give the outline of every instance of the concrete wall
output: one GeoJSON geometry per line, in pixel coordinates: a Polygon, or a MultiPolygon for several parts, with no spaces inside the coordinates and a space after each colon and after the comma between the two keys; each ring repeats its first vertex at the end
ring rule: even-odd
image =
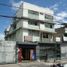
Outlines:
{"type": "Polygon", "coordinates": [[[17,59],[16,54],[16,42],[14,41],[0,41],[0,64],[12,63],[16,63],[16,57],[17,59]]]}
{"type": "MultiPolygon", "coordinates": [[[[22,17],[23,15],[23,8],[19,9],[21,8],[19,8],[16,13],[17,18],[18,17],[22,17]]],[[[22,7],[23,7],[23,6],[22,5],[22,7]]]]}
{"type": "Polygon", "coordinates": [[[22,29],[18,30],[16,32],[16,41],[22,42],[22,29]]]}
{"type": "Polygon", "coordinates": [[[19,20],[16,24],[16,29],[21,28],[19,27],[23,27],[23,20],[19,20]]]}

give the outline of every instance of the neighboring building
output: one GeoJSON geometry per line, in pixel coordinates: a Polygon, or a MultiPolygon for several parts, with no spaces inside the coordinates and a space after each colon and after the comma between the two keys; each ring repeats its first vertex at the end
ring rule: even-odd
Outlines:
{"type": "Polygon", "coordinates": [[[55,36],[55,41],[60,43],[61,55],[61,60],[63,60],[67,61],[67,23],[63,23],[64,26],[56,29],[57,34],[55,36]]]}
{"type": "Polygon", "coordinates": [[[54,40],[57,42],[62,42],[60,43],[67,42],[67,23],[63,23],[64,26],[56,29],[56,33],[57,32],[54,36],[54,40]]]}
{"type": "Polygon", "coordinates": [[[20,17],[22,18],[23,16],[23,19],[14,19],[14,20],[9,29],[8,31],[6,28],[5,34],[5,38],[6,40],[10,40],[17,41],[19,49],[20,48],[22,48],[22,53],[26,53],[23,55],[24,59],[29,59],[32,57],[30,57],[32,52],[32,48],[36,56],[36,59],[45,59],[46,54],[48,54],[49,59],[50,57],[53,58],[55,56],[56,57],[54,53],[56,53],[55,48],[57,48],[59,45],[54,42],[54,34],[56,34],[54,27],[53,16],[54,12],[53,14],[53,11],[47,8],[39,7],[39,6],[24,2],[23,3],[20,7],[16,14],[16,17],[20,17]]]}

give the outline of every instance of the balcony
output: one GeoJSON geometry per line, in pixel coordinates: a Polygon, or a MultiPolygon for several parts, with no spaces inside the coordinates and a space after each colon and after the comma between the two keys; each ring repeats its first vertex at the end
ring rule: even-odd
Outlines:
{"type": "Polygon", "coordinates": [[[45,19],[45,22],[52,23],[54,24],[53,20],[49,19],[45,19]]]}
{"type": "Polygon", "coordinates": [[[44,31],[48,32],[55,33],[55,30],[52,28],[45,28],[44,31]]]}
{"type": "Polygon", "coordinates": [[[46,38],[42,38],[42,42],[45,43],[50,43],[54,42],[53,39],[46,38]]]}
{"type": "Polygon", "coordinates": [[[28,17],[32,19],[39,19],[39,15],[32,14],[28,14],[28,17]]]}
{"type": "Polygon", "coordinates": [[[39,30],[39,26],[33,25],[28,25],[29,30],[30,29],[39,30]]]}

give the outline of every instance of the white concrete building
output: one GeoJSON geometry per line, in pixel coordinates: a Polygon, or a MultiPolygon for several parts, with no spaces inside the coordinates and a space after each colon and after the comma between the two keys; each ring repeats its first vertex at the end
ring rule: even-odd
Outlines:
{"type": "Polygon", "coordinates": [[[45,8],[35,5],[29,3],[23,2],[23,3],[20,7],[16,14],[17,17],[23,17],[26,19],[14,19],[14,22],[12,23],[10,28],[9,31],[5,31],[8,33],[5,33],[5,39],[8,40],[13,40],[21,42],[29,41],[36,42],[36,41],[39,42],[53,42],[53,36],[55,32],[54,28],[53,15],[53,11],[47,8],[45,8]]]}
{"type": "Polygon", "coordinates": [[[35,59],[39,60],[40,59],[44,60],[45,58],[47,61],[46,56],[47,54],[48,56],[48,58],[60,57],[60,54],[58,57],[56,53],[57,53],[56,48],[60,49],[58,47],[58,43],[57,45],[54,41],[54,34],[56,33],[54,28],[53,15],[53,11],[47,8],[45,8],[35,5],[29,3],[23,2],[23,3],[20,7],[16,14],[17,19],[16,17],[16,19],[12,19],[14,20],[12,24],[11,24],[9,29],[6,29],[5,34],[5,39],[8,40],[12,40],[17,42],[18,43],[18,47],[20,47],[19,49],[22,53],[22,55],[24,59],[24,60],[28,60],[31,59],[32,52],[33,52],[35,56],[34,55],[35,59]]]}

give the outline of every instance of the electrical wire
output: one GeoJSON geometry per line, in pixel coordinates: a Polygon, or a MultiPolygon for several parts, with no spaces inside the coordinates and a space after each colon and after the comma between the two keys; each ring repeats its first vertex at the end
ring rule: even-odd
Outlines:
{"type": "MultiPolygon", "coordinates": [[[[1,6],[13,7],[15,8],[22,9],[21,7],[14,6],[3,3],[0,3],[1,6]]],[[[0,17],[11,18],[22,19],[24,18],[22,17],[23,18],[20,17],[10,16],[0,15],[0,17]]],[[[59,25],[62,25],[63,23],[64,22],[61,23],[60,21],[55,24],[59,25]],[[59,23],[60,24],[58,24],[58,23],[59,23]]]]}

